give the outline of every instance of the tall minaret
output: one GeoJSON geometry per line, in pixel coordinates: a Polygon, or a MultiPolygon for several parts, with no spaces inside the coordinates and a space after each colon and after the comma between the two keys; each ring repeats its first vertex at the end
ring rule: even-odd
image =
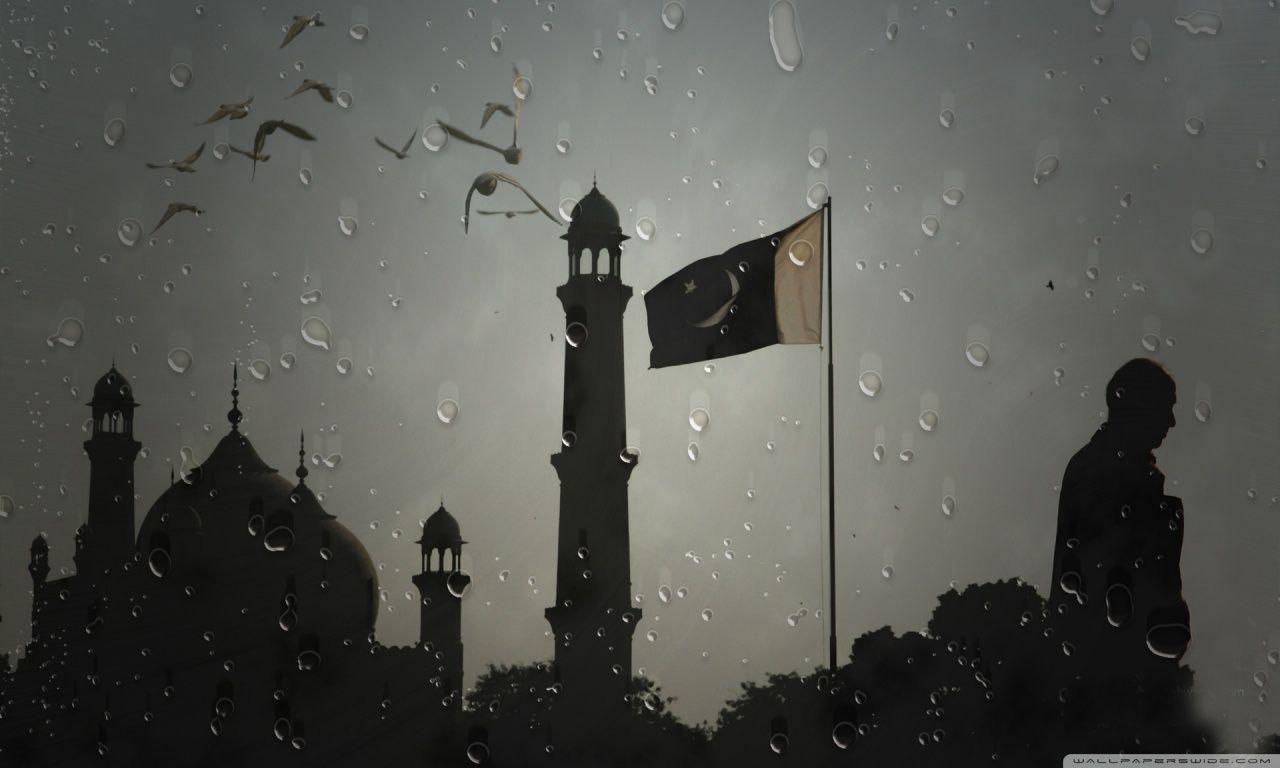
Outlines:
{"type": "Polygon", "coordinates": [[[133,412],[138,404],[134,401],[131,386],[114,366],[97,381],[90,406],[92,410],[92,437],[82,444],[91,462],[88,517],[88,547],[86,562],[93,569],[114,569],[120,567],[133,554],[135,547],[134,508],[134,461],[142,445],[133,438],[133,412]]]}
{"type": "Polygon", "coordinates": [[[420,619],[420,643],[429,650],[432,671],[441,679],[443,696],[449,698],[451,706],[458,707],[462,703],[463,647],[461,636],[461,598],[469,588],[470,577],[461,570],[461,546],[466,543],[461,537],[458,521],[444,508],[442,499],[440,506],[426,521],[422,538],[417,542],[421,547],[421,572],[412,578],[421,598],[420,619]]]}
{"type": "Polygon", "coordinates": [[[622,704],[631,678],[632,635],[642,612],[631,605],[628,500],[628,480],[639,456],[627,450],[622,319],[632,289],[622,283],[620,271],[622,235],[617,208],[594,187],[576,204],[568,231],[569,278],[557,291],[566,313],[564,394],[561,450],[550,458],[561,485],[555,605],[545,611],[555,637],[555,668],[565,698],[579,712],[622,704]]]}

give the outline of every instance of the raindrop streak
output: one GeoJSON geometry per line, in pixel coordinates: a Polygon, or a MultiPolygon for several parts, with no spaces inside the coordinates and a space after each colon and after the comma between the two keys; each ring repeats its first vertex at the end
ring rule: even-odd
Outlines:
{"type": "Polygon", "coordinates": [[[869,369],[861,374],[858,381],[859,387],[863,394],[874,399],[882,389],[882,379],[879,373],[869,369]]]}
{"type": "Polygon", "coordinates": [[[459,405],[456,400],[446,398],[439,402],[436,410],[436,414],[439,420],[445,424],[451,424],[456,420],[459,414],[459,405]]]}
{"type": "Polygon", "coordinates": [[[181,347],[175,347],[169,351],[167,358],[167,362],[170,369],[174,372],[180,374],[186,373],[191,367],[193,363],[193,356],[191,352],[185,348],[181,347]]]}
{"type": "Polygon", "coordinates": [[[7,519],[13,516],[16,512],[16,505],[13,499],[6,495],[0,495],[0,519],[7,519]]]}
{"type": "Polygon", "coordinates": [[[304,320],[300,331],[304,341],[313,346],[326,351],[329,351],[332,336],[330,328],[324,320],[316,316],[311,316],[304,320]]]}
{"type": "Polygon", "coordinates": [[[1036,164],[1033,177],[1033,184],[1039,185],[1055,173],[1059,168],[1060,164],[1060,160],[1057,155],[1049,154],[1040,158],[1036,164]]]}
{"type": "Polygon", "coordinates": [[[803,55],[799,24],[794,4],[789,0],[778,0],[770,7],[769,18],[769,35],[777,64],[786,72],[793,72],[800,66],[803,55]]]}
{"type": "Polygon", "coordinates": [[[1210,36],[1216,36],[1222,28],[1222,17],[1213,11],[1203,10],[1197,10],[1185,16],[1175,16],[1174,23],[1178,26],[1183,28],[1193,35],[1204,34],[1210,36]]]}
{"type": "Polygon", "coordinates": [[[666,29],[673,31],[677,30],[683,23],[685,16],[685,9],[682,3],[677,0],[670,0],[662,7],[661,14],[661,19],[666,29]]]}
{"type": "Polygon", "coordinates": [[[448,135],[444,128],[437,123],[432,123],[423,130],[421,141],[424,147],[428,150],[436,153],[446,146],[448,139],[448,135]]]}
{"type": "Polygon", "coordinates": [[[980,368],[984,367],[988,364],[990,357],[990,353],[988,348],[985,344],[976,341],[968,344],[965,350],[965,354],[969,363],[975,367],[980,368]]]}
{"type": "Polygon", "coordinates": [[[83,337],[84,329],[83,323],[79,319],[72,317],[61,319],[54,335],[47,337],[46,341],[47,347],[54,348],[57,344],[69,348],[75,348],[83,337]]]}
{"type": "Polygon", "coordinates": [[[104,143],[109,147],[114,147],[124,140],[126,129],[126,124],[123,118],[116,117],[108,121],[104,126],[103,137],[104,143]]]}
{"type": "Polygon", "coordinates": [[[182,89],[189,85],[193,76],[193,72],[190,66],[185,63],[176,63],[171,69],[169,73],[169,79],[171,83],[175,88],[182,89]]]}

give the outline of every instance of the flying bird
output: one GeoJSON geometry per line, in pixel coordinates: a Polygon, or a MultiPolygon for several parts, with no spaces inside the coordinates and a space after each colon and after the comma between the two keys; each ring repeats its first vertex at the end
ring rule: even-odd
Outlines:
{"type": "Polygon", "coordinates": [[[198,217],[205,211],[194,205],[186,203],[170,203],[159,221],[149,234],[153,234],[170,219],[177,214],[181,212],[192,212],[198,217]]]}
{"type": "Polygon", "coordinates": [[[334,95],[332,87],[320,81],[307,78],[303,80],[302,84],[286,98],[291,98],[304,92],[310,90],[315,90],[326,103],[334,103],[334,95]]]}
{"type": "Polygon", "coordinates": [[[509,219],[511,219],[518,215],[538,214],[538,208],[526,210],[483,210],[477,209],[477,213],[483,215],[502,215],[509,219]]]}
{"type": "Polygon", "coordinates": [[[228,146],[231,151],[249,158],[256,161],[263,162],[269,161],[271,155],[261,154],[257,153],[237,147],[229,144],[228,146]]]}
{"type": "Polygon", "coordinates": [[[1050,290],[1054,290],[1055,286],[1052,280],[1049,280],[1046,285],[1046,287],[1050,290]]]}
{"type": "Polygon", "coordinates": [[[384,142],[379,138],[375,137],[376,144],[394,155],[401,160],[405,159],[417,135],[416,130],[414,131],[401,149],[395,149],[384,142]]]}
{"type": "Polygon", "coordinates": [[[241,102],[236,102],[220,104],[215,112],[202,123],[197,123],[197,125],[206,125],[220,120],[224,118],[235,120],[241,119],[248,115],[253,98],[252,96],[241,102]]]}
{"type": "Polygon", "coordinates": [[[485,109],[480,126],[482,130],[495,112],[501,112],[510,117],[515,117],[512,108],[503,103],[489,102],[485,104],[485,109]]]}
{"type": "MultiPolygon", "coordinates": [[[[315,137],[306,130],[298,126],[279,119],[265,121],[258,126],[255,136],[253,150],[253,156],[261,156],[264,149],[267,137],[271,135],[278,130],[282,130],[297,138],[308,141],[314,141],[315,137]]],[[[256,175],[256,167],[257,157],[254,157],[254,172],[256,175]]]]}
{"type": "MultiPolygon", "coordinates": [[[[513,130],[511,146],[503,148],[474,137],[442,121],[438,121],[439,125],[451,136],[461,141],[494,151],[501,155],[508,164],[517,165],[522,158],[522,150],[518,145],[518,136],[520,117],[520,99],[516,96],[513,108],[508,108],[505,104],[487,103],[481,125],[482,129],[494,112],[500,111],[511,116],[513,120],[513,130]]],[[[513,89],[522,76],[517,68],[513,67],[513,89]]]]}
{"type": "Polygon", "coordinates": [[[499,182],[507,183],[523,192],[536,207],[552,221],[558,225],[560,223],[545,206],[544,206],[514,178],[504,173],[491,171],[483,173],[476,177],[468,192],[465,203],[464,220],[464,232],[468,230],[472,195],[477,192],[483,196],[491,196],[497,189],[499,182]]]}
{"type": "Polygon", "coordinates": [[[203,143],[193,152],[180,160],[175,160],[171,159],[166,163],[144,163],[148,168],[153,169],[170,168],[179,172],[186,173],[194,173],[195,169],[192,167],[195,162],[201,155],[207,144],[203,143]]]}
{"type": "Polygon", "coordinates": [[[304,31],[307,27],[312,26],[318,27],[325,26],[324,22],[320,20],[320,12],[318,11],[308,16],[292,16],[293,21],[286,31],[285,36],[279,47],[283,48],[304,31]]]}

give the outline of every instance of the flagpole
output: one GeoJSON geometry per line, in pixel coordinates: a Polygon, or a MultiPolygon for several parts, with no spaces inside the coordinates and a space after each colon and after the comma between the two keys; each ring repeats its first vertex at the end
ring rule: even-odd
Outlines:
{"type": "Polygon", "coordinates": [[[834,425],[834,369],[833,318],[834,312],[833,291],[832,246],[831,198],[828,193],[825,204],[826,247],[823,260],[827,275],[827,301],[828,313],[827,356],[828,402],[827,407],[828,425],[828,513],[829,535],[829,617],[830,635],[829,642],[830,668],[833,675],[838,668],[837,637],[835,500],[835,463],[834,452],[835,444],[834,425]]]}

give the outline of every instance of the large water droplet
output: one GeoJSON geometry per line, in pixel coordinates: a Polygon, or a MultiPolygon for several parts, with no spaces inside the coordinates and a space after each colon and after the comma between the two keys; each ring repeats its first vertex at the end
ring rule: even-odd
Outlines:
{"type": "Polygon", "coordinates": [[[1216,36],[1222,28],[1222,18],[1218,13],[1207,10],[1196,10],[1184,16],[1175,16],[1174,23],[1194,35],[1216,36]]]}
{"type": "Polygon", "coordinates": [[[1143,349],[1148,352],[1154,352],[1158,350],[1161,344],[1160,338],[1157,334],[1149,333],[1142,336],[1140,342],[1143,349]]]}
{"type": "Polygon", "coordinates": [[[530,79],[524,75],[520,75],[513,80],[512,90],[515,96],[522,101],[527,100],[531,94],[532,88],[532,84],[530,79]]]}
{"type": "Polygon", "coordinates": [[[446,585],[450,594],[454,597],[461,599],[469,592],[472,581],[470,575],[464,571],[456,570],[449,574],[446,580],[446,585]]]}
{"type": "Polygon", "coordinates": [[[269,377],[271,370],[271,366],[266,360],[259,358],[254,358],[247,366],[249,371],[253,378],[259,381],[264,381],[269,377]]]}
{"type": "Polygon", "coordinates": [[[1195,403],[1193,411],[1195,418],[1202,423],[1207,423],[1210,419],[1212,415],[1212,406],[1207,400],[1199,400],[1195,403]]]}
{"type": "Polygon", "coordinates": [[[442,400],[437,404],[436,414],[439,420],[445,424],[451,424],[456,420],[459,414],[459,405],[455,399],[447,398],[442,400]]]}
{"type": "Polygon", "coordinates": [[[887,40],[891,42],[895,41],[899,33],[899,24],[896,22],[891,22],[886,26],[885,35],[887,40]]]}
{"type": "Polygon", "coordinates": [[[1132,38],[1130,48],[1131,53],[1136,60],[1141,62],[1146,60],[1150,57],[1152,50],[1150,41],[1146,37],[1140,36],[1136,36],[1132,38]]]}
{"type": "Polygon", "coordinates": [[[448,142],[448,135],[444,128],[437,123],[432,123],[423,130],[421,141],[424,147],[428,150],[434,152],[440,151],[448,142]]]}
{"type": "Polygon", "coordinates": [[[1186,119],[1184,123],[1184,127],[1187,133],[1192,136],[1199,136],[1205,131],[1205,124],[1203,119],[1197,116],[1191,116],[1186,119]]]}
{"type": "Polygon", "coordinates": [[[349,30],[349,34],[352,39],[358,41],[364,41],[369,35],[370,31],[368,26],[364,24],[353,24],[349,30]]]}
{"type": "Polygon", "coordinates": [[[103,137],[104,143],[109,147],[114,147],[123,141],[126,131],[126,123],[123,118],[117,117],[108,121],[104,126],[103,137]]]}
{"type": "Polygon", "coordinates": [[[645,216],[638,219],[636,223],[635,228],[638,237],[644,241],[650,241],[656,236],[656,224],[652,218],[645,216]]]}
{"type": "Polygon", "coordinates": [[[342,109],[349,109],[353,103],[353,96],[349,90],[340,90],[334,93],[335,104],[342,109]]]}
{"type": "Polygon", "coordinates": [[[808,161],[811,167],[815,169],[820,169],[825,165],[828,159],[828,153],[826,148],[820,145],[810,148],[808,155],[808,161]]]}
{"type": "Polygon", "coordinates": [[[709,427],[710,415],[708,409],[701,407],[695,407],[690,411],[688,419],[689,424],[692,429],[698,432],[702,432],[709,427]]]}
{"type": "Polygon", "coordinates": [[[175,88],[182,89],[192,82],[193,72],[189,64],[179,62],[171,67],[169,74],[169,80],[175,88]]]}
{"type": "Polygon", "coordinates": [[[1100,16],[1105,16],[1111,12],[1115,4],[1115,0],[1090,0],[1090,5],[1094,13],[1100,16]]]}
{"type": "Polygon", "coordinates": [[[823,206],[828,198],[829,192],[827,185],[823,182],[819,181],[810,186],[806,194],[806,202],[811,209],[817,209],[823,206]]]}
{"type": "Polygon", "coordinates": [[[801,64],[803,54],[800,27],[795,6],[791,0],[778,0],[770,7],[769,18],[769,36],[777,64],[786,72],[795,71],[801,64]]]}
{"type": "Polygon", "coordinates": [[[941,508],[944,516],[951,517],[955,512],[957,505],[956,499],[950,495],[945,495],[941,502],[941,508]]]}
{"type": "Polygon", "coordinates": [[[1191,246],[1194,252],[1200,255],[1205,255],[1213,248],[1214,242],[1214,237],[1212,231],[1206,228],[1199,228],[1192,232],[1190,240],[1191,246]]]}
{"type": "Polygon", "coordinates": [[[935,430],[939,423],[939,415],[935,409],[924,409],[920,414],[918,418],[918,423],[921,429],[926,432],[931,432],[935,430]]]}
{"type": "Polygon", "coordinates": [[[131,218],[126,218],[119,223],[117,231],[118,238],[123,245],[130,247],[135,246],[140,239],[142,234],[142,225],[137,219],[131,218]]]}
{"type": "Polygon", "coordinates": [[[940,111],[939,116],[939,121],[942,127],[949,129],[955,124],[956,116],[952,109],[947,108],[940,111]]]}
{"type": "Polygon", "coordinates": [[[920,226],[922,231],[926,236],[931,238],[936,236],[940,230],[940,221],[937,216],[930,214],[922,218],[920,226]]]}
{"type": "Polygon", "coordinates": [[[677,30],[683,23],[685,16],[685,9],[682,3],[677,0],[668,0],[661,9],[661,19],[664,25],[668,30],[673,31],[677,30]]]}
{"type": "Polygon", "coordinates": [[[989,348],[981,342],[974,341],[970,343],[966,346],[965,353],[968,362],[975,367],[982,368],[989,362],[990,354],[989,348]]]}
{"type": "Polygon", "coordinates": [[[168,352],[167,359],[168,366],[174,373],[183,374],[189,370],[193,363],[193,355],[188,349],[181,347],[175,347],[168,352]]]}
{"type": "Polygon", "coordinates": [[[162,547],[157,547],[152,549],[148,555],[148,567],[153,576],[157,578],[164,578],[171,571],[172,561],[168,550],[162,547]]]}
{"type": "Polygon", "coordinates": [[[75,348],[83,338],[84,328],[82,321],[73,317],[68,317],[61,320],[54,334],[46,338],[47,347],[53,348],[57,345],[69,348],[75,348]]]}
{"type": "Polygon", "coordinates": [[[328,324],[318,316],[311,316],[304,320],[300,331],[304,341],[313,346],[328,351],[330,348],[332,334],[328,324]]]}
{"type": "Polygon", "coordinates": [[[558,153],[562,155],[566,155],[570,152],[571,146],[570,140],[566,138],[562,138],[557,141],[555,146],[558,153]]]}
{"type": "Polygon", "coordinates": [[[357,218],[353,216],[340,216],[337,217],[337,223],[342,234],[348,237],[353,236],[357,231],[359,223],[357,218]]]}
{"type": "Polygon", "coordinates": [[[300,183],[304,186],[310,186],[313,179],[313,173],[311,169],[307,167],[301,167],[298,174],[300,183]]]}
{"type": "Polygon", "coordinates": [[[1047,154],[1038,160],[1035,167],[1033,177],[1033,184],[1038,185],[1045,181],[1057,171],[1060,165],[1060,160],[1056,154],[1047,154]]]}
{"type": "Polygon", "coordinates": [[[873,398],[877,396],[881,390],[882,386],[882,379],[879,373],[873,370],[869,370],[862,373],[859,377],[858,381],[859,387],[863,394],[873,398]]]}

